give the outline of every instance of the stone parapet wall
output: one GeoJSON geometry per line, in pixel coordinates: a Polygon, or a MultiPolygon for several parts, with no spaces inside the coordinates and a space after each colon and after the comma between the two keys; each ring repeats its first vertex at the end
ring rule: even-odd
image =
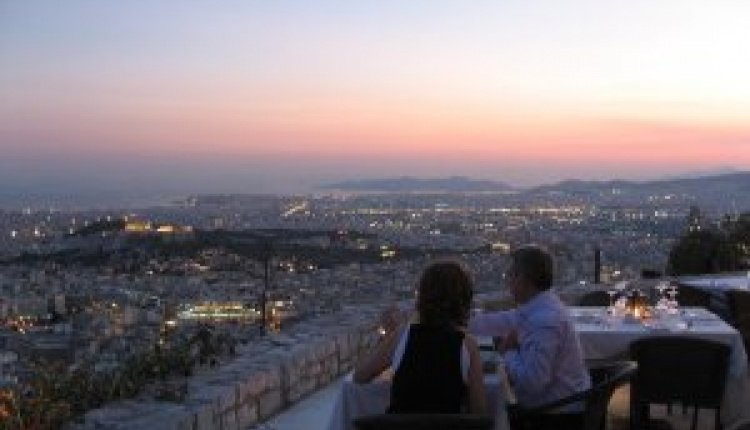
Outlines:
{"type": "Polygon", "coordinates": [[[117,402],[87,413],[81,422],[69,425],[70,430],[124,430],[128,429],[179,430],[245,430],[260,423],[328,384],[351,368],[358,357],[369,349],[377,339],[375,324],[382,309],[376,306],[358,306],[345,309],[339,313],[305,321],[290,328],[281,335],[274,335],[238,348],[239,356],[215,369],[202,370],[188,380],[188,390],[185,400],[179,403],[155,401],[147,398],[117,402]]]}

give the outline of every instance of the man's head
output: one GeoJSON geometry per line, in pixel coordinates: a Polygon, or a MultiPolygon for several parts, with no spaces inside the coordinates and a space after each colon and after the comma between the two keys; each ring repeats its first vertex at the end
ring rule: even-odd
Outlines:
{"type": "Polygon", "coordinates": [[[511,254],[511,265],[507,273],[507,281],[514,299],[519,303],[524,303],[540,292],[548,290],[552,286],[554,271],[554,264],[551,254],[545,249],[536,245],[526,245],[514,250],[511,254]]]}

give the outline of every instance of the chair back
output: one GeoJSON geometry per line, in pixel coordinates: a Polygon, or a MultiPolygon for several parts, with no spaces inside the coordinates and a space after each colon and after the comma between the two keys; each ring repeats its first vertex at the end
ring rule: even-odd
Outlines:
{"type": "Polygon", "coordinates": [[[740,290],[729,290],[726,293],[728,303],[730,323],[739,331],[742,336],[746,351],[748,351],[748,347],[750,347],[750,291],[740,290]]]}
{"type": "Polygon", "coordinates": [[[739,422],[726,429],[727,430],[750,430],[750,420],[743,420],[739,422]]]}
{"type": "Polygon", "coordinates": [[[621,386],[629,382],[635,375],[638,369],[637,363],[632,361],[625,361],[612,363],[590,368],[590,373],[592,381],[591,393],[586,402],[586,409],[584,419],[584,430],[599,430],[605,427],[608,405],[615,390],[621,386]]]}
{"type": "Polygon", "coordinates": [[[590,373],[592,380],[592,388],[545,405],[521,411],[519,420],[524,423],[531,423],[525,428],[542,430],[546,428],[586,430],[603,430],[606,420],[608,404],[614,391],[632,379],[637,372],[638,364],[632,361],[620,361],[606,364],[590,368],[590,373]],[[575,414],[563,413],[554,413],[563,407],[575,404],[583,401],[585,408],[579,420],[571,420],[570,416],[575,414]]]}
{"type": "Polygon", "coordinates": [[[609,306],[611,299],[609,295],[606,291],[599,290],[595,291],[592,291],[585,294],[578,300],[578,306],[605,307],[609,306]]]}
{"type": "Polygon", "coordinates": [[[477,414],[390,414],[384,413],[382,414],[369,415],[353,419],[354,427],[358,430],[491,430],[494,425],[494,419],[491,415],[477,414]]]}
{"type": "Polygon", "coordinates": [[[677,299],[680,306],[687,307],[701,307],[707,309],[711,308],[711,294],[699,288],[683,284],[679,284],[677,299]]]}
{"type": "Polygon", "coordinates": [[[686,405],[709,408],[719,408],[722,398],[727,377],[730,348],[724,344],[704,339],[676,336],[662,336],[640,339],[630,345],[630,357],[638,363],[638,371],[631,385],[631,398],[639,402],[662,404],[681,402],[686,405]]]}

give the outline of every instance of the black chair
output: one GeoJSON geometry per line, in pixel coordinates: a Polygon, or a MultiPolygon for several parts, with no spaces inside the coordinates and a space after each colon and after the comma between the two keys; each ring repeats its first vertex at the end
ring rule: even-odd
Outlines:
{"type": "Polygon", "coordinates": [[[729,321],[741,334],[746,351],[750,351],[750,291],[738,290],[730,290],[726,292],[729,311],[729,321]]]}
{"type": "Polygon", "coordinates": [[[384,413],[382,414],[369,415],[353,419],[354,427],[358,430],[491,430],[494,425],[494,419],[491,415],[471,414],[390,414],[384,413]]]}
{"type": "Polygon", "coordinates": [[[605,291],[597,290],[599,291],[592,291],[585,294],[578,300],[578,306],[597,307],[605,307],[610,306],[612,299],[609,294],[605,291]]]}
{"type": "Polygon", "coordinates": [[[592,380],[592,387],[587,390],[541,406],[527,409],[517,408],[510,413],[511,427],[515,430],[521,429],[526,430],[601,430],[605,428],[608,404],[614,391],[629,381],[636,374],[638,366],[634,361],[623,361],[599,365],[589,369],[592,380]],[[579,403],[583,403],[583,412],[577,413],[559,412],[562,408],[573,405],[579,403]]]}
{"type": "Polygon", "coordinates": [[[631,428],[637,429],[648,428],[651,422],[649,414],[650,405],[679,403],[695,408],[692,421],[692,430],[696,429],[699,408],[715,409],[715,428],[720,429],[720,408],[727,376],[730,348],[726,345],[709,340],[679,336],[662,336],[640,339],[632,343],[629,350],[631,358],[638,363],[638,370],[631,383],[631,400],[630,404],[631,428]]]}
{"type": "Polygon", "coordinates": [[[679,305],[685,307],[701,307],[707,309],[711,308],[711,294],[699,288],[683,284],[679,284],[677,298],[679,305]]]}
{"type": "Polygon", "coordinates": [[[742,421],[738,423],[737,423],[726,429],[727,430],[750,430],[750,421],[742,421]]]}

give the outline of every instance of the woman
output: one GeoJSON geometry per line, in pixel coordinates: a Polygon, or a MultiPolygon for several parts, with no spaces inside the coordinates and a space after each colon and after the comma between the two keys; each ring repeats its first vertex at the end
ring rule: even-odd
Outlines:
{"type": "Polygon", "coordinates": [[[457,261],[444,260],[433,263],[425,269],[419,281],[416,307],[418,319],[409,325],[397,322],[397,311],[384,314],[383,324],[389,328],[376,349],[355,367],[354,380],[358,383],[368,382],[391,366],[394,372],[388,413],[487,413],[486,399],[481,362],[477,340],[465,331],[473,295],[471,278],[467,270],[457,261]]]}

